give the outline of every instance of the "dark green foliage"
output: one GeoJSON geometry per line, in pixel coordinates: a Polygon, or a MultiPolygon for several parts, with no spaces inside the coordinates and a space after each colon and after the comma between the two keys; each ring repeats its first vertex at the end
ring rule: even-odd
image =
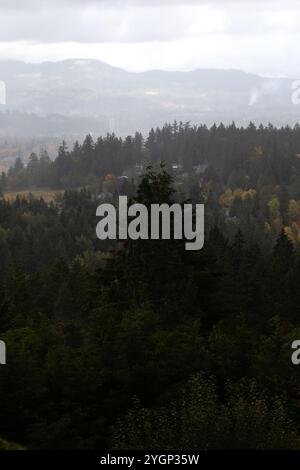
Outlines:
{"type": "Polygon", "coordinates": [[[174,450],[180,449],[191,450],[232,449],[297,449],[299,442],[292,422],[287,415],[287,406],[284,398],[270,397],[258,389],[255,381],[242,381],[234,385],[230,382],[227,383],[223,399],[221,399],[214,380],[203,375],[196,375],[189,382],[182,392],[177,402],[170,403],[168,407],[153,409],[142,408],[137,400],[134,408],[129,411],[126,416],[116,427],[114,437],[114,449],[124,449],[153,450],[157,449],[174,450]]]}
{"type": "Polygon", "coordinates": [[[95,143],[89,134],[81,146],[77,141],[71,151],[63,141],[58,153],[58,157],[54,162],[50,162],[48,155],[44,153],[39,157],[33,153],[26,168],[19,157],[7,176],[2,174],[2,189],[21,189],[44,186],[58,188],[73,188],[93,183],[110,172],[119,175],[129,168],[148,160],[152,163],[166,162],[168,172],[172,171],[172,164],[182,164],[186,171],[193,172],[193,166],[208,163],[207,178],[217,180],[219,187],[255,188],[269,185],[273,186],[281,185],[281,206],[285,211],[286,191],[300,179],[300,161],[298,157],[300,150],[300,126],[277,129],[272,126],[255,127],[251,122],[247,128],[238,128],[234,124],[226,127],[222,124],[213,126],[209,129],[205,126],[191,126],[187,123],[166,124],[162,129],[151,130],[145,142],[139,133],[124,139],[118,138],[113,134],[98,138],[95,143]]]}
{"type": "MultiPolygon", "coordinates": [[[[291,364],[291,342],[300,337],[299,283],[300,267],[299,250],[281,225],[297,223],[297,200],[291,203],[291,179],[298,171],[299,128],[280,130],[214,126],[211,130],[175,124],[151,132],[145,146],[140,135],[123,140],[111,135],[94,143],[90,136],[70,152],[64,143],[54,164],[43,156],[46,180],[66,189],[62,199],[49,204],[37,199],[17,197],[12,204],[0,198],[0,338],[7,343],[7,365],[0,368],[0,436],[29,448],[164,448],[168,449],[255,448],[299,448],[299,369],[291,364]],[[94,179],[109,172],[120,174],[123,167],[132,167],[145,156],[154,163],[139,180],[138,190],[130,194],[133,200],[145,203],[205,199],[207,223],[205,247],[199,252],[186,252],[183,241],[129,241],[119,245],[101,242],[95,238],[97,197],[90,190],[94,179]],[[210,163],[198,181],[193,166],[208,159],[210,163]],[[162,157],[166,165],[157,169],[155,164],[162,157]],[[85,184],[89,189],[70,189],[85,184]],[[180,173],[174,162],[184,165],[180,173]],[[138,404],[132,409],[133,396],[138,404]]],[[[4,183],[18,186],[20,175],[32,183],[41,165],[41,157],[32,156],[26,168],[18,161],[4,183]]]]}

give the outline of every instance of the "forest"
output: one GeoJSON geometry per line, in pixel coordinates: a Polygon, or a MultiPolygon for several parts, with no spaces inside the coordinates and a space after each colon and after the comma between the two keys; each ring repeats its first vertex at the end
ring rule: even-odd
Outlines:
{"type": "Polygon", "coordinates": [[[109,135],[94,140],[90,134],[70,150],[63,141],[53,162],[45,152],[31,155],[27,166],[18,158],[10,171],[1,175],[0,222],[0,338],[7,344],[7,364],[0,367],[0,448],[53,449],[185,449],[300,449],[300,368],[291,363],[291,345],[300,335],[300,126],[280,128],[250,125],[246,127],[215,125],[210,128],[175,122],[150,131],[147,138],[138,133],[126,138],[109,135]],[[184,202],[203,203],[205,207],[205,244],[201,251],[185,251],[185,240],[154,240],[100,241],[96,235],[96,209],[101,201],[115,202],[121,194],[142,204],[184,202]],[[30,192],[37,187],[60,191],[51,203],[33,196],[30,192]],[[12,202],[5,199],[6,192],[28,190],[29,196],[17,196],[12,202]]]}

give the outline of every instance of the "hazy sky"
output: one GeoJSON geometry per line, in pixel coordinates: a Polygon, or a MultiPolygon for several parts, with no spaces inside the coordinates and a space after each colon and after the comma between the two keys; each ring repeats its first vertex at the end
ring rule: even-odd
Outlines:
{"type": "Polygon", "coordinates": [[[170,70],[189,70],[197,68],[236,68],[268,75],[285,75],[300,78],[300,65],[298,48],[300,50],[300,0],[100,0],[0,0],[0,59],[20,59],[28,61],[58,60],[68,58],[97,58],[117,66],[134,71],[146,70],[156,68],[170,70]]]}

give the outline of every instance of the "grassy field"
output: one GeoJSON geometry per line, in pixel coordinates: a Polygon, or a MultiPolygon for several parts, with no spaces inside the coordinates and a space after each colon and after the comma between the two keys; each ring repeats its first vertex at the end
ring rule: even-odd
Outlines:
{"type": "Polygon", "coordinates": [[[4,198],[8,200],[8,201],[12,201],[16,199],[17,195],[25,197],[28,197],[31,193],[34,197],[39,198],[43,198],[46,202],[50,202],[56,199],[58,196],[63,194],[63,191],[57,190],[51,190],[40,188],[42,189],[36,189],[28,191],[29,190],[23,191],[18,191],[8,192],[4,194],[4,198]]]}

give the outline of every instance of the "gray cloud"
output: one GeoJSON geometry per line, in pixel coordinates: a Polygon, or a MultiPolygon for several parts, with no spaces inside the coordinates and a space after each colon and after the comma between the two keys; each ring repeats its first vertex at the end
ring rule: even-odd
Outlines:
{"type": "MultiPolygon", "coordinates": [[[[279,26],[275,23],[268,22],[268,13],[276,11],[275,4],[280,7],[283,3],[278,0],[222,0],[150,0],[69,0],[23,0],[19,9],[20,1],[12,0],[1,0],[0,7],[1,20],[0,41],[18,41],[23,40],[48,43],[53,42],[97,42],[101,43],[110,42],[131,42],[172,41],[208,33],[217,34],[221,33],[232,34],[267,34],[274,31],[279,26]],[[212,12],[210,19],[211,28],[206,24],[201,25],[201,12],[193,9],[200,5],[216,9],[215,19],[212,12]],[[219,17],[221,13],[224,17],[224,25],[220,24],[219,17]],[[253,9],[253,1],[257,1],[257,8],[253,9]]],[[[292,5],[293,1],[285,0],[284,7],[288,11],[288,5],[292,5]]],[[[299,5],[294,16],[299,16],[299,5]]]]}
{"type": "Polygon", "coordinates": [[[158,9],[148,8],[134,8],[129,11],[125,9],[101,8],[91,5],[90,9],[74,8],[70,9],[60,4],[59,10],[54,8],[50,9],[38,10],[33,13],[29,10],[23,11],[18,10],[2,13],[2,25],[0,29],[0,41],[7,41],[26,40],[38,42],[104,42],[144,42],[156,40],[167,41],[178,39],[186,35],[186,32],[194,20],[192,9],[177,6],[171,11],[166,6],[158,9]]]}
{"type": "Polygon", "coordinates": [[[183,5],[199,5],[203,4],[216,5],[224,5],[225,3],[229,3],[238,5],[245,4],[252,4],[255,2],[261,4],[267,4],[296,5],[299,0],[220,0],[1,0],[0,11],[9,10],[9,9],[26,10],[29,8],[39,9],[44,8],[50,9],[61,5],[65,6],[69,6],[73,8],[79,6],[83,7],[89,5],[108,6],[112,7],[117,6],[128,6],[132,5],[142,7],[147,6],[151,6],[155,7],[160,6],[183,5]]]}
{"type": "MultiPolygon", "coordinates": [[[[132,5],[141,7],[148,6],[156,6],[180,4],[201,4],[209,2],[211,0],[1,0],[0,11],[14,9],[25,10],[29,8],[33,8],[37,9],[46,8],[50,9],[59,5],[68,6],[73,8],[79,6],[84,7],[89,5],[106,6],[128,6],[132,5]]],[[[216,2],[221,0],[212,0],[216,2]]]]}
{"type": "Polygon", "coordinates": [[[243,68],[247,70],[261,70],[267,73],[286,73],[297,68],[294,64],[300,37],[298,25],[300,21],[300,0],[42,0],[0,0],[0,58],[8,55],[8,51],[12,51],[12,57],[34,57],[34,61],[52,57],[67,58],[69,54],[79,56],[101,58],[100,49],[109,63],[113,55],[114,66],[121,64],[125,69],[128,63],[131,69],[159,67],[190,69],[203,66],[243,68]],[[136,56],[124,59],[125,54],[136,56]]]}

